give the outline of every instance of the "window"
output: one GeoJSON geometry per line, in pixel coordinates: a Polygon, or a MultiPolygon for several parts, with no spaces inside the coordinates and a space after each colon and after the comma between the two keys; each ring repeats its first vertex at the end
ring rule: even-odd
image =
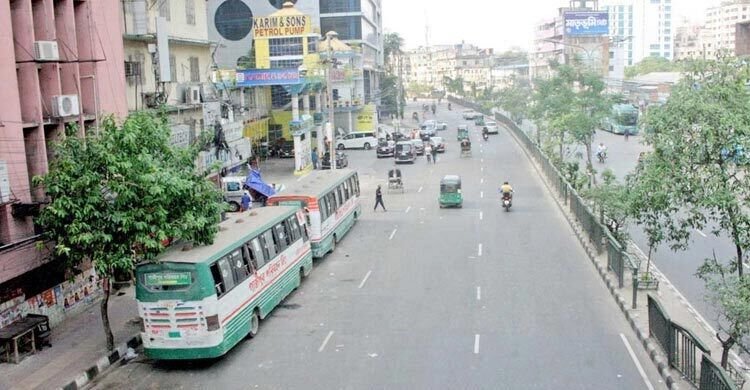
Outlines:
{"type": "Polygon", "coordinates": [[[177,82],[177,74],[176,59],[174,55],[170,55],[169,59],[170,65],[170,74],[171,82],[177,82]]]}
{"type": "Polygon", "coordinates": [[[269,54],[273,57],[277,56],[298,55],[303,55],[303,37],[294,37],[292,38],[271,38],[268,40],[269,44],[269,54]]]}
{"type": "MultiPolygon", "coordinates": [[[[214,280],[216,294],[220,297],[228,292],[236,285],[233,272],[232,265],[230,262],[228,257],[224,257],[211,265],[210,269],[214,280]]],[[[239,250],[237,252],[239,255],[239,250]]]]}
{"type": "Polygon", "coordinates": [[[200,77],[199,58],[197,57],[190,57],[189,59],[190,77],[190,81],[193,82],[200,82],[200,77]]]}
{"type": "Polygon", "coordinates": [[[248,254],[250,258],[250,261],[254,269],[257,270],[261,269],[266,263],[262,246],[259,238],[254,238],[245,245],[248,250],[248,254]]]}
{"type": "Polygon", "coordinates": [[[293,216],[288,218],[286,222],[288,227],[288,232],[292,242],[295,242],[301,238],[300,226],[299,225],[297,221],[295,216],[293,216]]]}
{"type": "Polygon", "coordinates": [[[170,4],[170,0],[155,0],[158,1],[159,16],[164,17],[165,17],[167,21],[170,21],[171,19],[170,4]]]}
{"type": "Polygon", "coordinates": [[[322,34],[331,31],[336,31],[339,35],[339,39],[344,40],[357,40],[362,39],[362,20],[360,16],[345,16],[343,17],[321,17],[320,21],[322,34]]]}
{"type": "Polygon", "coordinates": [[[346,200],[346,199],[344,196],[342,186],[338,186],[336,189],[337,203],[339,206],[339,207],[343,206],[343,205],[346,200]]]}
{"type": "Polygon", "coordinates": [[[288,233],[286,225],[283,221],[274,227],[275,233],[277,239],[277,243],[280,251],[282,251],[292,244],[292,240],[288,233]]]}
{"type": "Polygon", "coordinates": [[[195,5],[194,0],[185,0],[186,22],[187,24],[191,25],[195,25],[196,21],[195,20],[195,5]]]}
{"type": "Polygon", "coordinates": [[[276,244],[274,235],[272,230],[269,230],[264,233],[260,237],[262,241],[264,257],[269,262],[274,259],[279,251],[278,250],[276,244]]]}
{"type": "Polygon", "coordinates": [[[293,60],[271,60],[270,62],[271,68],[298,68],[302,63],[302,59],[295,59],[293,60]]]}
{"type": "Polygon", "coordinates": [[[346,180],[342,185],[344,193],[345,198],[346,200],[350,199],[351,195],[349,183],[349,180],[346,180]]]}
{"type": "Polygon", "coordinates": [[[307,40],[308,40],[307,45],[307,53],[316,53],[318,50],[318,38],[316,37],[308,37],[307,40]]]}
{"type": "Polygon", "coordinates": [[[320,14],[330,13],[353,12],[358,12],[361,10],[360,6],[361,0],[329,0],[325,1],[320,1],[320,14]]]}
{"type": "Polygon", "coordinates": [[[249,277],[252,273],[251,268],[246,258],[242,255],[242,249],[238,249],[227,255],[227,260],[233,271],[236,284],[240,283],[249,277]]]}
{"type": "Polygon", "coordinates": [[[321,221],[325,221],[328,217],[329,216],[327,202],[325,195],[318,200],[319,210],[319,211],[321,215],[321,221]]]}

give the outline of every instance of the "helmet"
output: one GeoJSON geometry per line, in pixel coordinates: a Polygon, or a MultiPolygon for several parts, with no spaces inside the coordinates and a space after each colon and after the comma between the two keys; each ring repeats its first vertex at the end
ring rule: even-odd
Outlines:
{"type": "Polygon", "coordinates": [[[505,181],[504,184],[507,185],[508,183],[508,181],[505,181]]]}

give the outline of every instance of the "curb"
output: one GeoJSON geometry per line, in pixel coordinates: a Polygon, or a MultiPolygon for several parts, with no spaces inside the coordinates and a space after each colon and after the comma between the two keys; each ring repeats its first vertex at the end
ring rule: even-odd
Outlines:
{"type": "Polygon", "coordinates": [[[653,363],[655,364],[660,375],[663,378],[668,389],[673,390],[679,390],[679,386],[672,373],[666,358],[654,344],[649,335],[644,333],[637,325],[630,311],[627,307],[627,303],[618,290],[615,282],[609,274],[606,266],[599,263],[596,258],[597,254],[582,230],[578,228],[577,223],[574,219],[574,216],[568,214],[558,195],[550,186],[546,177],[543,175],[538,166],[538,162],[529,154],[524,145],[520,142],[513,130],[507,129],[515,141],[520,147],[538,174],[544,185],[574,232],[579,242],[589,258],[596,268],[600,276],[623,313],[632,329],[636,334],[653,363]]]}
{"type": "Polygon", "coordinates": [[[116,363],[122,360],[126,353],[128,348],[136,348],[142,344],[142,340],[139,334],[127,340],[129,341],[120,345],[113,351],[109,355],[103,356],[97,360],[95,364],[90,367],[76,376],[74,380],[63,386],[56,389],[57,390],[76,390],[84,388],[88,384],[100,375],[110,367],[116,363]]]}

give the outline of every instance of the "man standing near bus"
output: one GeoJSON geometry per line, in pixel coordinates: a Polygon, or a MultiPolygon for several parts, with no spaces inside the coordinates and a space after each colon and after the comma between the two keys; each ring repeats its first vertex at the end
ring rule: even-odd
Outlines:
{"type": "Polygon", "coordinates": [[[243,212],[248,210],[252,208],[252,198],[251,196],[248,188],[245,188],[241,199],[241,211],[243,212]]]}
{"type": "Polygon", "coordinates": [[[376,210],[378,205],[380,205],[383,209],[383,211],[387,211],[385,207],[383,202],[382,195],[381,185],[378,185],[376,191],[376,201],[374,209],[375,212],[376,210]]]}

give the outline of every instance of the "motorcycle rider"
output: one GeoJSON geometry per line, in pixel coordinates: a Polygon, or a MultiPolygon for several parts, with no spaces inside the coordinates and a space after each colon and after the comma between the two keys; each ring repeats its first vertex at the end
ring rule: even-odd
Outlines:
{"type": "Polygon", "coordinates": [[[596,155],[599,160],[603,162],[606,157],[606,154],[607,148],[602,141],[597,147],[597,150],[596,155]]]}
{"type": "Polygon", "coordinates": [[[484,140],[487,141],[489,137],[489,134],[487,126],[483,127],[482,134],[484,140]]]}
{"type": "Polygon", "coordinates": [[[507,182],[509,181],[506,181],[501,185],[500,190],[504,199],[507,195],[508,198],[512,199],[513,193],[514,192],[512,186],[507,182]]]}

